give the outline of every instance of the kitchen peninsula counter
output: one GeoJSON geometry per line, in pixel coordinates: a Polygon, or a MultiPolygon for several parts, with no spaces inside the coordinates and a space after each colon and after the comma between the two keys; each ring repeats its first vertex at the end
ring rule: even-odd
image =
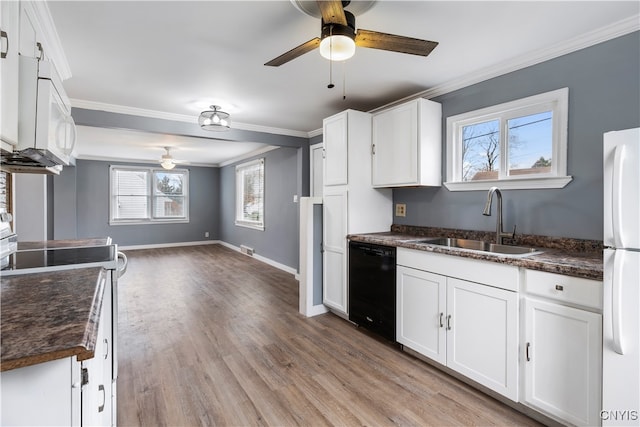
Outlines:
{"type": "Polygon", "coordinates": [[[105,289],[104,270],[99,267],[77,269],[2,277],[0,299],[1,303],[0,324],[0,372],[76,355],[79,361],[94,357],[98,327],[105,289]]]}
{"type": "Polygon", "coordinates": [[[536,247],[542,252],[525,256],[508,256],[436,245],[415,241],[432,237],[448,237],[490,241],[495,238],[495,233],[425,227],[398,226],[394,225],[389,232],[348,235],[349,240],[396,247],[402,247],[430,252],[470,258],[515,266],[535,270],[594,280],[603,280],[603,263],[602,242],[596,241],[538,236],[526,235],[517,235],[513,244],[520,246],[536,247]]]}

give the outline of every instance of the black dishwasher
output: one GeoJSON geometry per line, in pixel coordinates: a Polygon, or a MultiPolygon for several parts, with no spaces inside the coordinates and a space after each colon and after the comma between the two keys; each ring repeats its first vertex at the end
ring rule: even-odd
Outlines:
{"type": "Polygon", "coordinates": [[[378,334],[387,339],[395,342],[396,328],[396,248],[366,243],[349,241],[349,320],[378,334]]]}

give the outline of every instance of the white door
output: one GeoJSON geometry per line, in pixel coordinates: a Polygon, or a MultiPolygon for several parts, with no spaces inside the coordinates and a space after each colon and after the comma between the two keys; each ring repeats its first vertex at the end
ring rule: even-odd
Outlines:
{"type": "Polygon", "coordinates": [[[447,366],[459,372],[473,380],[517,402],[517,387],[518,383],[517,360],[518,353],[517,336],[518,313],[517,308],[517,293],[447,277],[447,366]]]}
{"type": "Polygon", "coordinates": [[[347,124],[348,113],[344,112],[331,117],[324,120],[323,126],[324,148],[324,179],[323,181],[325,186],[342,185],[348,184],[348,122],[347,124]]]}
{"type": "MultiPolygon", "coordinates": [[[[524,298],[525,320],[525,333],[523,349],[524,377],[524,401],[535,408],[547,412],[575,425],[600,425],[601,387],[601,315],[590,312],[530,298],[524,298]]],[[[619,407],[620,402],[616,402],[615,407],[619,407]]]]}
{"type": "Polygon", "coordinates": [[[323,193],[323,143],[311,145],[310,148],[310,197],[322,197],[323,193]]]}
{"type": "Polygon", "coordinates": [[[427,272],[406,267],[398,266],[396,275],[397,309],[396,339],[400,343],[413,350],[442,364],[446,364],[446,277],[427,272]]]}
{"type": "Polygon", "coordinates": [[[347,191],[331,195],[324,194],[323,203],[323,303],[327,306],[346,314],[347,312],[346,255],[347,203],[347,191]]]}

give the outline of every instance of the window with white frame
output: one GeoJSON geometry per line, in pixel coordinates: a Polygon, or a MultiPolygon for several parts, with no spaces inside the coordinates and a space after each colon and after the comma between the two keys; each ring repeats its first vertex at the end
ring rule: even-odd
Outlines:
{"type": "Polygon", "coordinates": [[[264,192],[265,186],[264,163],[264,157],[263,158],[240,164],[236,166],[236,225],[252,228],[260,230],[264,230],[264,192]]]}
{"type": "Polygon", "coordinates": [[[171,222],[189,222],[188,209],[188,170],[176,169],[169,171],[163,169],[121,166],[110,166],[110,224],[164,223],[171,222]]]}
{"type": "Polygon", "coordinates": [[[567,154],[568,88],[553,91],[453,116],[447,118],[447,180],[444,185],[451,191],[486,190],[493,186],[508,189],[563,188],[573,179],[567,174],[567,154]]]}

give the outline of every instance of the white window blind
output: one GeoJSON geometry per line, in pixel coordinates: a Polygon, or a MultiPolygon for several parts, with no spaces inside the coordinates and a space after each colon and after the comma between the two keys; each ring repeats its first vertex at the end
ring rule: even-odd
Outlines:
{"type": "Polygon", "coordinates": [[[264,158],[241,164],[236,166],[236,225],[263,230],[264,230],[264,190],[265,186],[264,171],[264,158]]]}
{"type": "Polygon", "coordinates": [[[188,222],[188,170],[178,170],[166,171],[162,169],[112,166],[110,170],[111,179],[110,192],[111,198],[110,205],[110,224],[118,224],[152,222],[188,222]]]}

